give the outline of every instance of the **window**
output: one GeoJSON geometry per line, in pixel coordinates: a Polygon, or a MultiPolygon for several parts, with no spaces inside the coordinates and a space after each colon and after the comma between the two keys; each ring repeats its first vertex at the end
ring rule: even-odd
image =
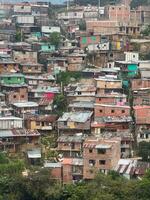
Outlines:
{"type": "Polygon", "coordinates": [[[45,125],[43,121],[42,124],[43,127],[45,125]]]}
{"type": "Polygon", "coordinates": [[[125,110],[122,110],[122,113],[125,113],[125,110]]]}
{"type": "Polygon", "coordinates": [[[104,110],[99,110],[100,113],[104,112],[102,111],[104,110]]]}
{"type": "Polygon", "coordinates": [[[97,152],[99,154],[105,154],[106,153],[106,149],[98,149],[97,152]]]}
{"type": "Polygon", "coordinates": [[[123,153],[127,151],[126,150],[125,148],[121,148],[121,152],[123,153]]]}
{"type": "Polygon", "coordinates": [[[81,92],[79,90],[78,95],[81,95],[81,92]]]}
{"type": "Polygon", "coordinates": [[[112,10],[114,10],[114,7],[112,7],[112,10]]]}
{"type": "Polygon", "coordinates": [[[64,124],[64,126],[67,126],[67,121],[65,121],[64,124]]]}
{"type": "Polygon", "coordinates": [[[96,161],[94,160],[89,160],[89,165],[91,166],[95,166],[96,161]]]}
{"type": "Polygon", "coordinates": [[[99,101],[101,101],[101,98],[99,98],[99,101]]]}
{"type": "Polygon", "coordinates": [[[11,77],[8,77],[8,80],[11,80],[11,77]]]}
{"type": "Polygon", "coordinates": [[[13,98],[16,98],[18,96],[14,95],[13,98]]]}
{"type": "Polygon", "coordinates": [[[89,153],[92,153],[94,151],[91,149],[89,149],[89,153]]]}
{"type": "Polygon", "coordinates": [[[105,165],[106,163],[106,161],[104,160],[99,160],[99,164],[101,165],[105,165]]]}
{"type": "Polygon", "coordinates": [[[111,110],[111,113],[115,113],[115,111],[113,110],[111,110]]]}
{"type": "Polygon", "coordinates": [[[149,138],[149,134],[145,134],[145,138],[148,139],[149,138]]]}
{"type": "Polygon", "coordinates": [[[71,143],[71,149],[75,149],[75,143],[71,143]]]}
{"type": "Polygon", "coordinates": [[[24,98],[26,96],[22,95],[21,94],[21,98],[24,98]]]}
{"type": "Polygon", "coordinates": [[[38,121],[36,121],[36,126],[40,126],[40,122],[38,121]]]}
{"type": "Polygon", "coordinates": [[[112,54],[111,52],[110,57],[113,57],[113,53],[112,54]]]}

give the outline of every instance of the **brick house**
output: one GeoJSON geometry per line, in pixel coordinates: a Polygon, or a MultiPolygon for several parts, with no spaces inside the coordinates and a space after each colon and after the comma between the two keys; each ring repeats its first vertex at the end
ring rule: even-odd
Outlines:
{"type": "Polygon", "coordinates": [[[25,76],[26,82],[31,89],[34,88],[35,88],[39,85],[41,84],[46,85],[46,84],[53,85],[53,84],[55,81],[55,77],[53,75],[49,74],[45,73],[47,74],[37,75],[39,76],[32,74],[34,75],[27,75],[25,76]]]}
{"type": "Polygon", "coordinates": [[[68,57],[68,71],[80,71],[84,69],[86,65],[86,54],[71,53],[73,54],[69,54],[68,57]]]}
{"type": "Polygon", "coordinates": [[[17,62],[26,64],[27,63],[37,63],[37,52],[36,52],[29,50],[24,50],[26,51],[22,50],[21,51],[13,50],[13,51],[13,59],[17,62]]]}
{"type": "Polygon", "coordinates": [[[20,64],[20,70],[23,74],[28,75],[33,75],[37,74],[38,75],[42,73],[43,69],[43,65],[42,64],[34,63],[23,63],[25,64],[20,64]]]}
{"type": "Polygon", "coordinates": [[[128,106],[111,105],[103,104],[97,104],[96,102],[95,107],[95,117],[122,117],[126,116],[126,117],[130,116],[130,107],[128,106]]]}
{"type": "Polygon", "coordinates": [[[4,130],[0,130],[0,148],[3,152],[4,151],[8,150],[7,151],[15,153],[17,151],[22,151],[35,147],[39,146],[40,133],[38,131],[34,130],[16,129],[6,129],[4,130]]]}
{"type": "Polygon", "coordinates": [[[12,105],[13,111],[15,116],[24,117],[25,114],[38,114],[38,104],[36,102],[32,102],[28,101],[27,102],[23,102],[13,103],[12,105]]]}
{"type": "Polygon", "coordinates": [[[54,129],[56,125],[57,115],[46,115],[48,116],[42,115],[26,115],[25,118],[25,124],[27,129],[33,130],[37,130],[42,134],[46,134],[50,133],[50,131],[54,130],[54,129]]]}
{"type": "Polygon", "coordinates": [[[121,116],[116,117],[112,117],[108,116],[109,117],[95,117],[93,122],[91,124],[91,128],[92,134],[97,135],[104,134],[102,133],[109,132],[118,132],[122,131],[124,132],[129,130],[129,126],[132,121],[132,118],[129,116],[125,116],[119,117],[121,116]]]}
{"type": "Polygon", "coordinates": [[[72,133],[75,132],[80,131],[84,133],[90,133],[90,126],[93,113],[94,112],[85,111],[87,112],[73,112],[67,113],[67,112],[62,115],[63,116],[59,118],[57,122],[57,126],[58,130],[61,134],[61,132],[70,133],[68,132],[72,133]]]}
{"type": "Polygon", "coordinates": [[[148,79],[133,79],[131,82],[132,86],[133,96],[134,105],[150,105],[150,80],[148,79]]]}
{"type": "Polygon", "coordinates": [[[77,101],[81,102],[86,101],[94,102],[95,99],[96,89],[95,85],[89,81],[89,82],[88,84],[88,79],[87,79],[83,81],[86,81],[87,84],[83,83],[80,83],[76,85],[77,86],[71,88],[71,90],[68,88],[70,91],[68,91],[66,90],[68,102],[77,101]]]}
{"type": "Polygon", "coordinates": [[[117,21],[109,20],[104,20],[100,21],[86,21],[86,29],[87,33],[93,33],[93,35],[98,34],[102,34],[104,35],[109,33],[114,34],[118,33],[119,31],[119,26],[117,21]]]}
{"type": "Polygon", "coordinates": [[[94,178],[96,173],[100,171],[106,174],[111,170],[115,169],[116,166],[120,158],[120,141],[116,139],[104,139],[92,138],[88,138],[84,141],[83,148],[83,164],[84,162],[83,177],[85,179],[92,179],[94,178]]]}
{"type": "Polygon", "coordinates": [[[64,184],[67,183],[75,182],[83,179],[83,159],[79,158],[64,158],[62,163],[63,167],[63,182],[64,184]]]}
{"type": "Polygon", "coordinates": [[[110,20],[119,22],[120,23],[125,23],[123,24],[127,23],[126,24],[130,22],[130,6],[125,5],[121,4],[123,5],[112,5],[106,6],[106,15],[110,20]]]}
{"type": "Polygon", "coordinates": [[[135,106],[134,109],[136,121],[137,126],[138,125],[149,125],[150,123],[150,106],[142,105],[144,106],[140,105],[139,106],[135,106]]]}
{"type": "Polygon", "coordinates": [[[1,62],[0,60],[0,73],[5,73],[18,72],[19,70],[19,63],[15,62],[11,60],[7,60],[6,62],[6,60],[2,60],[1,62]]]}
{"type": "Polygon", "coordinates": [[[98,94],[97,93],[95,102],[98,104],[109,104],[120,105],[124,105],[127,101],[127,96],[124,94],[119,93],[115,93],[113,94],[98,94]]]}
{"type": "Polygon", "coordinates": [[[63,135],[59,136],[57,140],[57,145],[58,143],[57,150],[64,156],[62,157],[68,158],[72,157],[73,158],[82,158],[82,150],[84,138],[83,135],[78,134],[71,136],[70,134],[69,136],[63,135]]]}
{"type": "Polygon", "coordinates": [[[132,90],[135,90],[146,89],[150,88],[150,79],[132,79],[131,84],[132,90]]]}
{"type": "Polygon", "coordinates": [[[122,80],[120,80],[113,78],[95,78],[97,90],[97,95],[106,94],[111,94],[112,92],[116,92],[121,93],[122,91],[122,80]]]}
{"type": "Polygon", "coordinates": [[[5,74],[1,74],[0,76],[0,80],[1,90],[5,94],[6,102],[11,104],[12,103],[23,101],[27,101],[28,99],[28,92],[27,85],[25,83],[25,78],[23,74],[15,73],[9,73],[5,74]]]}

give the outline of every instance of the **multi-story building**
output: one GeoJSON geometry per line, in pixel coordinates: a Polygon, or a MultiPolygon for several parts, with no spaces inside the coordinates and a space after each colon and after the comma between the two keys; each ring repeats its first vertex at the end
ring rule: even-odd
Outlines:
{"type": "Polygon", "coordinates": [[[102,172],[106,174],[111,170],[115,169],[115,168],[117,165],[120,158],[120,141],[116,139],[106,139],[92,138],[88,138],[84,141],[83,148],[83,162],[84,166],[83,173],[83,178],[86,179],[93,179],[95,176],[97,172],[102,172]]]}

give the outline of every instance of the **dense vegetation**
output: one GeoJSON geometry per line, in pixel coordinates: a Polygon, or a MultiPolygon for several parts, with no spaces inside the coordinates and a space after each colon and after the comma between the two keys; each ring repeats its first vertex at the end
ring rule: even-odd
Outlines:
{"type": "Polygon", "coordinates": [[[6,200],[4,199],[11,200],[150,200],[150,172],[148,172],[141,182],[141,180],[128,180],[122,177],[115,172],[112,172],[108,175],[101,174],[97,174],[96,178],[93,181],[85,183],[85,182],[63,186],[55,180],[50,176],[50,171],[46,169],[42,169],[35,172],[30,173],[28,177],[22,177],[20,173],[16,172],[15,176],[10,176],[7,174],[0,176],[0,200],[6,200]]]}
{"type": "Polygon", "coordinates": [[[75,82],[80,80],[82,76],[81,72],[62,72],[58,74],[57,77],[57,83],[64,85],[62,86],[66,86],[71,82],[75,82]]]}

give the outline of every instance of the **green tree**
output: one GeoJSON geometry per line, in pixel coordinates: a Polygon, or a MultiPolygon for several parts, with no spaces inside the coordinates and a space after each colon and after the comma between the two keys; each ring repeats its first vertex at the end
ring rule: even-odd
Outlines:
{"type": "Polygon", "coordinates": [[[57,49],[61,41],[61,37],[60,33],[56,32],[54,32],[50,34],[49,40],[51,44],[51,45],[55,45],[57,49]]]}
{"type": "Polygon", "coordinates": [[[85,31],[86,29],[86,22],[83,20],[82,19],[79,23],[79,28],[81,31],[85,31]]]}
{"type": "Polygon", "coordinates": [[[144,161],[149,161],[150,163],[150,142],[148,142],[142,141],[144,142],[140,142],[138,148],[138,155],[143,158],[141,159],[144,161]]]}
{"type": "Polygon", "coordinates": [[[148,25],[141,33],[145,36],[150,36],[150,25],[148,25]]]}
{"type": "Polygon", "coordinates": [[[75,82],[81,79],[82,77],[81,72],[60,72],[57,77],[57,83],[61,84],[62,82],[63,86],[69,85],[68,84],[71,82],[75,82]]]}
{"type": "Polygon", "coordinates": [[[22,35],[20,30],[17,30],[16,33],[16,37],[15,35],[16,42],[21,42],[22,38],[22,35]]]}
{"type": "Polygon", "coordinates": [[[66,97],[62,94],[60,94],[56,96],[54,100],[54,103],[53,103],[55,107],[55,110],[58,115],[63,115],[61,114],[67,110],[67,101],[66,97]]]}

